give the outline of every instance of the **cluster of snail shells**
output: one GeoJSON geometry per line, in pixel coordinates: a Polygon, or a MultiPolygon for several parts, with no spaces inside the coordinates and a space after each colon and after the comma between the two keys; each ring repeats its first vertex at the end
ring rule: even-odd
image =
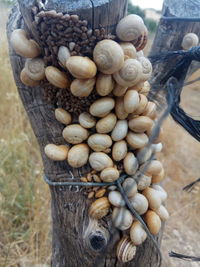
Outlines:
{"type": "Polygon", "coordinates": [[[193,46],[197,46],[199,42],[199,40],[198,36],[194,33],[187,33],[184,37],[182,41],[181,45],[184,50],[187,50],[193,47],[193,46]]]}
{"type": "MultiPolygon", "coordinates": [[[[31,64],[33,71],[38,71],[36,61],[40,61],[40,65],[45,70],[39,72],[43,74],[49,82],[59,88],[65,88],[77,97],[88,97],[94,89],[99,96],[90,106],[89,110],[82,113],[77,117],[62,108],[56,108],[54,117],[61,123],[65,125],[62,134],[66,142],[64,145],[48,144],[44,148],[46,156],[52,160],[61,161],[67,161],[72,168],[79,168],[89,163],[95,176],[94,181],[113,182],[119,178],[121,172],[125,172],[127,176],[122,185],[133,207],[144,219],[151,233],[155,235],[159,232],[161,225],[161,220],[167,220],[168,213],[163,204],[167,196],[166,192],[157,184],[164,179],[164,170],[161,162],[155,159],[148,161],[152,154],[163,150],[159,137],[149,146],[148,144],[156,118],[156,107],[154,103],[149,101],[146,97],[150,89],[148,81],[152,72],[152,67],[150,61],[144,57],[142,51],[138,52],[144,45],[146,41],[147,31],[142,19],[136,15],[129,15],[121,20],[116,27],[116,35],[120,41],[106,40],[99,41],[93,50],[93,60],[87,57],[77,56],[71,56],[66,47],[60,47],[58,54],[58,60],[65,72],[53,66],[46,67],[41,63],[42,59],[38,57],[40,49],[33,56],[16,49],[16,36],[22,35],[30,45],[35,41],[29,40],[23,31],[14,32],[11,40],[13,47],[18,54],[28,58],[25,64],[25,69],[21,74],[21,79],[26,85],[29,78],[37,82],[36,78],[28,74],[27,69],[31,64]],[[133,44],[137,42],[137,51],[133,44]],[[119,164],[123,167],[118,169],[119,164]]],[[[135,246],[139,245],[148,237],[141,224],[137,221],[126,207],[125,202],[115,186],[105,188],[89,208],[89,215],[96,220],[100,219],[112,212],[113,225],[127,234],[119,241],[117,252],[118,258],[124,262],[132,260],[136,250],[135,246]]]]}

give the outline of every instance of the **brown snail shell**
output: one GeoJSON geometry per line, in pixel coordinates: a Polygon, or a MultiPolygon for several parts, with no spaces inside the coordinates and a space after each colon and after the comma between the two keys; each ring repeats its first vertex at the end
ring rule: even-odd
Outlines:
{"type": "Polygon", "coordinates": [[[118,118],[118,119],[123,120],[127,118],[128,117],[128,113],[125,110],[124,101],[124,97],[118,97],[116,98],[115,109],[115,113],[118,118]]]}
{"type": "Polygon", "coordinates": [[[154,176],[152,175],[157,175],[162,171],[163,167],[162,163],[158,160],[151,160],[146,162],[140,166],[140,170],[141,172],[146,174],[147,175],[154,176]]]}
{"type": "Polygon", "coordinates": [[[129,128],[133,131],[137,133],[143,133],[151,129],[153,125],[153,120],[146,116],[139,116],[130,120],[129,121],[129,128]]]}
{"type": "Polygon", "coordinates": [[[93,58],[95,63],[96,63],[98,70],[105,74],[112,74],[119,70],[122,66],[124,62],[124,54],[122,49],[118,43],[112,40],[103,40],[99,42],[98,42],[94,49],[93,54],[93,58]]]}
{"type": "Polygon", "coordinates": [[[165,176],[165,172],[163,168],[160,172],[160,173],[157,174],[152,176],[152,183],[159,183],[163,180],[165,176]]]}
{"type": "Polygon", "coordinates": [[[105,96],[111,93],[114,88],[115,83],[113,79],[112,80],[112,75],[99,73],[97,77],[96,85],[96,89],[97,93],[101,96],[105,96]]]}
{"type": "Polygon", "coordinates": [[[131,261],[135,257],[136,251],[136,246],[133,244],[128,236],[124,236],[119,242],[117,246],[117,256],[118,260],[124,263],[131,261]]]}
{"type": "Polygon", "coordinates": [[[94,87],[95,83],[95,78],[90,78],[92,79],[74,79],[71,84],[70,87],[71,92],[74,96],[79,97],[86,97],[90,95],[94,87]]]}
{"type": "Polygon", "coordinates": [[[126,113],[132,113],[138,108],[139,104],[139,95],[137,91],[135,90],[129,90],[125,93],[124,98],[124,108],[126,113]]]}
{"type": "Polygon", "coordinates": [[[158,234],[158,233],[160,230],[161,226],[161,222],[160,218],[154,211],[150,210],[149,209],[145,215],[145,220],[150,232],[154,235],[158,234]]]}
{"type": "Polygon", "coordinates": [[[71,124],[64,128],[63,132],[63,136],[65,140],[69,143],[73,144],[77,144],[81,143],[85,140],[87,139],[89,134],[87,130],[80,125],[78,124],[71,124]]]}
{"type": "MultiPolygon", "coordinates": [[[[148,104],[148,100],[146,96],[142,94],[139,94],[139,105],[137,109],[131,114],[130,115],[128,118],[128,119],[132,119],[133,117],[131,116],[139,115],[143,114],[145,116],[147,115],[145,114],[144,113],[146,108],[148,104]]],[[[154,119],[151,117],[150,117],[150,118],[154,119]]]]}
{"type": "Polygon", "coordinates": [[[45,70],[45,74],[48,81],[56,87],[61,88],[69,88],[70,84],[70,80],[66,74],[67,73],[62,72],[57,68],[52,66],[48,66],[45,70]]]}
{"type": "Polygon", "coordinates": [[[135,174],[137,170],[139,165],[138,164],[137,158],[136,158],[132,152],[128,152],[126,156],[123,161],[124,168],[126,173],[129,175],[133,175],[135,174]]]}
{"type": "Polygon", "coordinates": [[[31,58],[27,59],[26,58],[25,66],[25,70],[27,74],[32,80],[39,81],[44,79],[45,77],[45,67],[44,60],[41,58],[31,58]]]}
{"type": "Polygon", "coordinates": [[[55,161],[62,161],[67,159],[69,148],[69,146],[65,145],[57,145],[53,144],[49,144],[45,146],[44,151],[48,158],[55,161]]]}
{"type": "Polygon", "coordinates": [[[100,198],[99,198],[92,203],[89,209],[89,216],[93,218],[98,220],[99,219],[103,218],[104,217],[109,213],[110,207],[111,206],[109,201],[107,197],[102,197],[100,198]]]}
{"type": "Polygon", "coordinates": [[[115,114],[114,113],[110,113],[98,121],[96,125],[96,129],[98,133],[108,133],[112,131],[116,124],[117,120],[117,118],[115,114]]]}
{"type": "Polygon", "coordinates": [[[112,92],[114,94],[112,95],[119,96],[123,96],[126,92],[128,88],[126,85],[125,87],[118,84],[115,84],[115,86],[112,92]]]}
{"type": "Polygon", "coordinates": [[[71,123],[72,122],[72,118],[71,114],[67,111],[61,108],[57,108],[56,110],[55,108],[55,116],[57,120],[63,124],[67,125],[71,123]]]}
{"type": "Polygon", "coordinates": [[[34,80],[29,77],[26,72],[25,68],[21,71],[20,75],[20,79],[23,84],[27,86],[33,87],[38,85],[39,83],[39,81],[34,80]]]}
{"type": "Polygon", "coordinates": [[[89,148],[87,144],[77,144],[79,145],[74,145],[69,151],[68,155],[68,159],[67,159],[70,166],[74,168],[79,168],[83,166],[87,163],[89,155],[89,148]]]}
{"type": "Polygon", "coordinates": [[[96,74],[97,70],[95,63],[90,59],[88,57],[76,56],[70,56],[66,63],[66,66],[69,71],[72,75],[74,77],[80,79],[89,79],[93,78],[96,74]]]}
{"type": "Polygon", "coordinates": [[[169,218],[169,214],[166,208],[162,205],[156,210],[155,209],[156,214],[160,217],[161,221],[165,221],[169,218]]]}
{"type": "Polygon", "coordinates": [[[109,97],[103,97],[97,100],[91,105],[89,110],[92,115],[98,117],[104,117],[108,114],[109,114],[112,109],[114,108],[115,102],[113,98],[109,97]]]}
{"type": "Polygon", "coordinates": [[[126,137],[126,140],[129,145],[134,149],[137,149],[145,147],[148,143],[149,140],[146,134],[144,133],[136,133],[129,131],[126,137]]]}
{"type": "Polygon", "coordinates": [[[156,108],[157,110],[156,105],[154,102],[149,101],[142,115],[145,116],[146,116],[152,119],[153,121],[156,117],[157,115],[156,108]]]}
{"type": "Polygon", "coordinates": [[[84,112],[80,114],[78,119],[81,126],[85,128],[90,128],[94,127],[96,123],[96,119],[90,114],[86,112],[84,112]]]}
{"type": "Polygon", "coordinates": [[[152,188],[149,187],[145,189],[142,193],[147,199],[148,200],[150,209],[155,210],[156,210],[160,207],[162,202],[160,196],[156,190],[152,188]]]}
{"type": "Polygon", "coordinates": [[[102,181],[107,182],[112,182],[118,179],[120,174],[119,175],[119,171],[115,168],[111,167],[107,167],[109,168],[105,168],[100,174],[100,177],[102,181]]]}
{"type": "Polygon", "coordinates": [[[90,154],[89,158],[89,162],[92,168],[97,171],[101,171],[106,168],[111,167],[113,167],[113,162],[111,158],[105,153],[101,152],[94,152],[90,154]]]}

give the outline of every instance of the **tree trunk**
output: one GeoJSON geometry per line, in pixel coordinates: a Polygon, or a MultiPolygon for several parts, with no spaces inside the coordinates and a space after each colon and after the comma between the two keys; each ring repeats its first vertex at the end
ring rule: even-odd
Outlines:
{"type": "MultiPolygon", "coordinates": [[[[53,236],[52,253],[52,267],[99,266],[105,266],[109,267],[118,266],[146,267],[151,266],[157,266],[158,260],[158,256],[152,243],[148,238],[137,250],[136,256],[132,262],[123,265],[116,257],[116,241],[120,239],[120,234],[117,230],[113,233],[110,217],[97,222],[88,218],[88,208],[91,201],[86,199],[82,189],[78,187],[56,187],[50,186],[52,201],[53,236]]],[[[43,95],[43,85],[31,88],[22,84],[20,80],[20,73],[24,65],[24,59],[16,54],[10,46],[10,57],[14,76],[19,93],[39,144],[44,165],[44,172],[52,181],[63,181],[67,178],[71,179],[78,178],[88,172],[89,166],[78,169],[73,169],[65,162],[57,162],[49,160],[44,153],[44,146],[49,143],[60,144],[64,144],[65,142],[62,136],[63,126],[55,119],[54,112],[56,105],[48,102],[43,95]]],[[[54,9],[58,12],[63,12],[79,15],[81,19],[87,20],[91,28],[95,28],[104,27],[107,33],[112,32],[117,22],[126,14],[127,0],[73,0],[56,0],[46,1],[20,0],[18,6],[13,9],[8,22],[8,40],[10,40],[10,35],[13,30],[19,28],[25,28],[36,41],[42,46],[40,35],[38,28],[41,21],[34,20],[35,6],[44,7],[46,11],[54,9]]]]}

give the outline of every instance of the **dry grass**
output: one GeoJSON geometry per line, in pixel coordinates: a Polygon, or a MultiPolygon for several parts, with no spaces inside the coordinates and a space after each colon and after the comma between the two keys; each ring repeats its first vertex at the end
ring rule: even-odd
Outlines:
{"type": "MultiPolygon", "coordinates": [[[[42,179],[42,165],[37,143],[30,126],[20,100],[13,80],[9,62],[5,32],[5,27],[6,13],[1,8],[0,17],[1,33],[3,25],[3,35],[0,41],[0,89],[1,93],[0,106],[0,130],[1,134],[0,141],[0,240],[0,266],[9,267],[14,266],[27,267],[42,263],[44,264],[49,263],[50,249],[50,225],[49,212],[50,210],[48,189],[42,179]]],[[[165,133],[163,142],[165,146],[161,157],[164,164],[167,175],[164,185],[170,195],[167,204],[171,217],[166,224],[162,247],[164,258],[164,262],[163,266],[199,266],[194,263],[190,263],[168,258],[168,252],[172,250],[179,252],[199,256],[200,246],[200,239],[199,232],[200,226],[199,215],[200,201],[199,194],[191,194],[183,192],[182,188],[188,183],[199,177],[200,153],[200,144],[187,134],[182,128],[177,125],[169,118],[164,125],[165,133]]],[[[199,97],[200,91],[197,84],[189,87],[184,92],[184,98],[183,105],[187,108],[190,113],[199,114],[199,97]]]]}

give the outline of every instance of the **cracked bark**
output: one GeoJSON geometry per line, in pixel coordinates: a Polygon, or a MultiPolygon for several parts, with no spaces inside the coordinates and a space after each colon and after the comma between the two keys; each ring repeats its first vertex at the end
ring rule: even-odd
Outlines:
{"type": "MultiPolygon", "coordinates": [[[[116,259],[116,242],[120,237],[119,231],[113,231],[110,218],[96,222],[88,218],[88,208],[91,201],[87,200],[79,188],[55,187],[50,187],[52,202],[53,239],[52,250],[52,267],[70,267],[81,266],[86,267],[95,266],[120,267],[125,266],[140,267],[157,266],[158,258],[156,251],[150,240],[148,240],[142,245],[138,247],[135,259],[131,263],[123,264],[116,259]]],[[[55,119],[54,114],[55,107],[43,100],[41,87],[39,86],[32,88],[24,86],[20,81],[19,76],[24,64],[24,59],[16,55],[10,46],[10,58],[14,76],[19,93],[37,139],[39,144],[44,165],[44,171],[49,178],[55,181],[67,178],[79,177],[88,171],[89,167],[87,166],[78,170],[70,168],[66,162],[54,162],[48,159],[44,154],[44,146],[49,143],[64,144],[65,142],[62,137],[63,126],[55,119]]],[[[48,11],[54,9],[58,12],[66,12],[79,15],[81,19],[86,19],[94,29],[101,24],[108,32],[112,31],[117,22],[126,14],[127,0],[88,0],[84,1],[78,0],[74,1],[68,0],[52,0],[50,1],[42,1],[48,11]]],[[[9,19],[7,31],[9,41],[11,32],[17,28],[27,28],[35,40],[38,40],[36,25],[32,22],[31,7],[35,4],[35,0],[21,0],[16,8],[13,9],[9,19]]]]}

